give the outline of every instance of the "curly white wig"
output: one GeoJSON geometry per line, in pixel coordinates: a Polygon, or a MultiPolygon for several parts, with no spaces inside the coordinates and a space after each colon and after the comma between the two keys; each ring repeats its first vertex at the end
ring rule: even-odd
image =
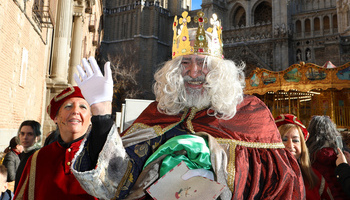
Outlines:
{"type": "MultiPolygon", "coordinates": [[[[206,76],[206,83],[204,84],[205,92],[201,98],[207,98],[210,106],[207,112],[208,114],[221,119],[231,119],[236,113],[236,106],[243,101],[243,91],[245,84],[245,79],[243,71],[244,64],[237,65],[232,61],[210,56],[205,58],[209,72],[206,76]]],[[[183,68],[181,64],[182,56],[180,56],[165,63],[165,64],[161,69],[157,71],[154,77],[156,82],[153,87],[158,103],[158,111],[170,115],[176,115],[186,107],[199,106],[192,105],[188,101],[189,98],[184,85],[184,80],[181,74],[183,68]]],[[[204,100],[198,104],[205,106],[206,101],[204,100]]]]}

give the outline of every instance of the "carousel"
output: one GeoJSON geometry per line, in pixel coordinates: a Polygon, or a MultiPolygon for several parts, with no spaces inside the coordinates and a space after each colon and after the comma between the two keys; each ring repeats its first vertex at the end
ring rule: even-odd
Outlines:
{"type": "Polygon", "coordinates": [[[255,95],[265,102],[273,115],[275,117],[282,113],[290,113],[295,115],[301,120],[303,124],[308,125],[310,120],[313,115],[328,115],[336,123],[338,128],[343,129],[350,129],[350,62],[338,67],[334,66],[329,60],[324,66],[319,66],[315,64],[302,62],[299,64],[292,65],[284,71],[276,72],[258,68],[251,72],[250,76],[246,77],[246,83],[245,94],[255,95]]]}

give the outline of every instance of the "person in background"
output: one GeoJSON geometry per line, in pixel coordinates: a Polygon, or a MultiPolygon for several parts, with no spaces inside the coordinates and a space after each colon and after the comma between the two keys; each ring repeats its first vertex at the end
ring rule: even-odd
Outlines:
{"type": "Polygon", "coordinates": [[[347,195],[346,195],[336,177],[334,171],[335,173],[337,154],[337,148],[336,137],[342,135],[337,131],[336,126],[332,121],[329,116],[313,116],[309,124],[308,129],[310,136],[306,143],[309,150],[310,158],[312,167],[322,174],[328,184],[333,195],[334,199],[348,199],[347,195]]]}
{"type": "Polygon", "coordinates": [[[16,136],[10,140],[9,145],[5,150],[6,154],[5,156],[2,164],[7,168],[7,175],[8,189],[12,191],[13,193],[14,189],[14,186],[15,182],[16,172],[20,163],[20,159],[19,155],[23,152],[23,146],[19,144],[18,139],[16,136]]]}
{"type": "Polygon", "coordinates": [[[0,165],[0,200],[11,200],[13,199],[13,195],[12,191],[8,189],[7,174],[7,170],[5,166],[4,165],[0,165]]]}
{"type": "Polygon", "coordinates": [[[337,148],[338,153],[339,152],[337,156],[335,173],[338,181],[341,185],[343,189],[349,198],[350,198],[350,165],[348,164],[348,160],[350,160],[350,153],[346,151],[343,152],[340,148],[337,148]]]}
{"type": "Polygon", "coordinates": [[[94,104],[91,108],[83,96],[79,88],[75,86],[69,86],[51,100],[47,108],[48,114],[57,126],[56,132],[59,134],[56,140],[44,147],[34,153],[28,161],[23,173],[22,177],[15,192],[15,199],[33,199],[38,200],[59,199],[90,200],[97,199],[85,192],[75,178],[71,171],[71,162],[81,143],[86,133],[90,132],[91,118],[91,114],[99,113],[94,110],[94,104]]]}
{"type": "MultiPolygon", "coordinates": [[[[256,96],[243,96],[244,80],[243,66],[236,65],[233,61],[223,59],[221,28],[220,22],[215,13],[210,20],[213,27],[205,31],[203,27],[204,13],[199,11],[195,20],[199,24],[198,28],[187,29],[187,24],[191,19],[187,12],[183,12],[182,17],[179,21],[181,25],[181,33],[177,29],[178,21],[176,16],[174,23],[173,59],[165,63],[163,67],[156,72],[154,89],[156,100],[148,106],[129,128],[119,135],[113,123],[99,127],[93,121],[92,130],[73,160],[73,173],[86,191],[101,199],[127,199],[150,198],[146,190],[165,173],[182,161],[170,157],[180,157],[188,162],[191,170],[202,170],[206,173],[214,173],[215,181],[226,186],[218,198],[223,199],[305,199],[304,185],[298,164],[292,155],[285,149],[269,109],[256,96]],[[205,147],[210,156],[203,156],[208,159],[191,159],[191,155],[197,151],[201,153],[205,147]],[[171,153],[162,154],[159,149],[171,149],[170,144],[175,144],[177,148],[171,153]]],[[[75,81],[91,106],[96,101],[111,104],[113,89],[113,80],[106,82],[94,58],[90,57],[88,62],[83,62],[84,68],[77,66],[80,76],[75,76],[75,81]]],[[[110,109],[108,115],[98,116],[112,121],[110,109]]],[[[105,76],[110,77],[109,70],[105,70],[105,76]]]]}
{"type": "Polygon", "coordinates": [[[346,130],[341,131],[340,134],[342,135],[344,146],[345,144],[347,149],[348,148],[349,150],[350,146],[350,131],[346,129],[346,130]]]}
{"type": "Polygon", "coordinates": [[[57,129],[52,131],[47,135],[47,136],[46,138],[43,146],[46,146],[56,141],[57,141],[59,135],[59,131],[57,129]]]}
{"type": "Polygon", "coordinates": [[[15,181],[15,186],[14,191],[16,191],[17,186],[20,180],[22,173],[27,162],[27,161],[32,154],[39,149],[40,149],[40,145],[38,141],[40,140],[41,131],[41,127],[40,123],[34,120],[27,120],[22,122],[19,128],[18,134],[17,137],[18,137],[20,142],[19,142],[23,147],[23,151],[20,155],[20,163],[16,172],[15,181]]]}
{"type": "Polygon", "coordinates": [[[281,135],[284,144],[286,148],[291,152],[298,162],[300,167],[305,185],[306,193],[306,200],[316,200],[323,199],[332,200],[333,197],[327,183],[322,175],[316,170],[311,167],[308,149],[306,145],[306,142],[309,136],[309,134],[306,128],[297,117],[291,114],[282,114],[275,118],[275,122],[281,135]]]}

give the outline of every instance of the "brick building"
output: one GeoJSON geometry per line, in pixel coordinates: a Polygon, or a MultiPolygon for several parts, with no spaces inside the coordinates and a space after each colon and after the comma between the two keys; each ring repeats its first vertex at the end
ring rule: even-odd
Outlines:
{"type": "Polygon", "coordinates": [[[50,99],[69,84],[73,84],[72,79],[73,68],[79,63],[82,57],[95,56],[96,49],[99,47],[102,30],[100,24],[100,20],[102,13],[102,4],[101,0],[62,0],[58,1],[54,0],[33,0],[29,1],[25,0],[0,1],[0,67],[1,71],[0,76],[0,83],[1,87],[0,94],[0,107],[2,111],[0,118],[0,149],[1,151],[7,147],[10,139],[17,134],[18,127],[22,121],[31,119],[36,120],[42,124],[44,138],[49,131],[55,129],[55,126],[50,118],[46,114],[46,108],[50,99]]]}

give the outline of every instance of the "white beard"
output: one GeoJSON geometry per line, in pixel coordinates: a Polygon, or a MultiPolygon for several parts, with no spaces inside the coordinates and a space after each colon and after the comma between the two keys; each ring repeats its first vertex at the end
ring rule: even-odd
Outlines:
{"type": "Polygon", "coordinates": [[[205,88],[197,89],[190,88],[186,88],[186,92],[187,96],[186,97],[186,101],[184,101],[185,106],[188,107],[192,107],[201,108],[206,107],[210,105],[210,98],[209,98],[207,90],[205,88]]]}
{"type": "MultiPolygon", "coordinates": [[[[200,88],[196,88],[186,87],[185,85],[186,96],[183,103],[184,103],[185,107],[192,107],[201,108],[206,107],[210,105],[210,97],[208,96],[208,92],[205,87],[200,88]]],[[[206,81],[204,75],[202,75],[196,78],[192,78],[189,76],[184,76],[184,82],[200,82],[204,83],[206,81]]]]}

